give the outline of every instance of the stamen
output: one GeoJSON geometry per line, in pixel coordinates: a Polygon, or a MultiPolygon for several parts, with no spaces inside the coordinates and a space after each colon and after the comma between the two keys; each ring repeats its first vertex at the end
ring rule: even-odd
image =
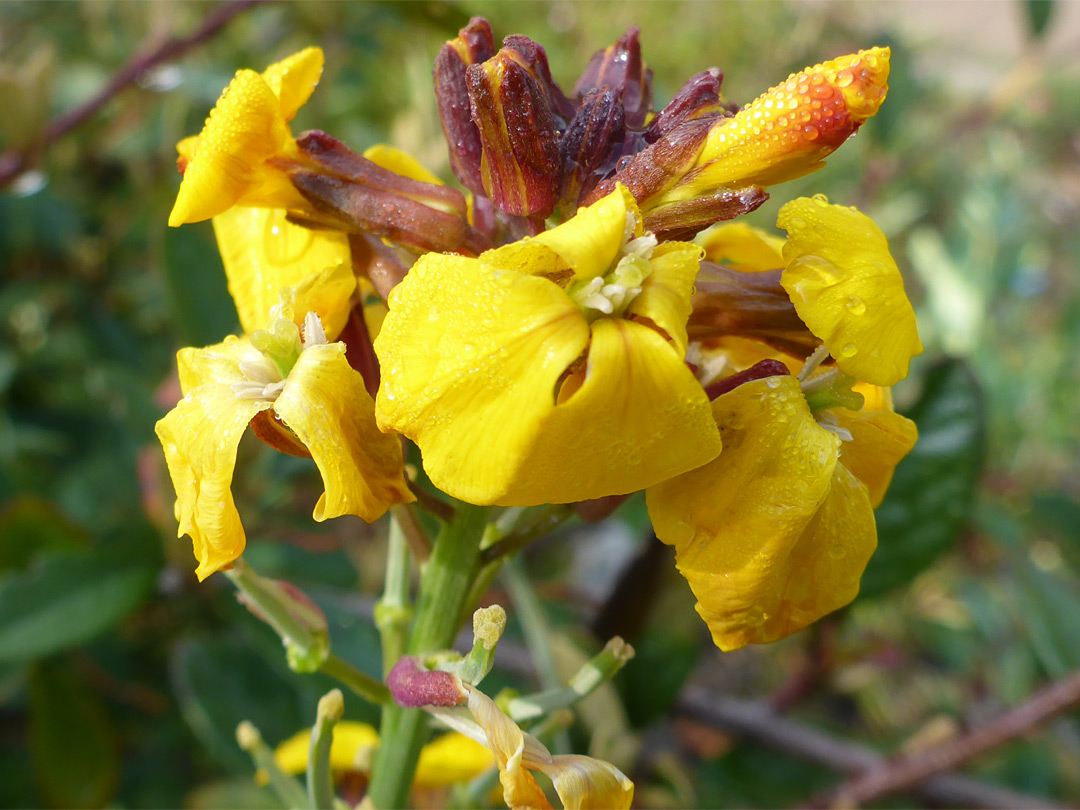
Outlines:
{"type": "Polygon", "coordinates": [[[827,411],[822,411],[814,414],[814,417],[820,427],[834,433],[841,438],[842,441],[848,442],[853,441],[853,436],[849,430],[839,425],[838,420],[834,413],[827,411]]]}
{"type": "Polygon", "coordinates": [[[796,377],[801,383],[806,381],[809,377],[829,356],[829,350],[823,343],[808,357],[805,364],[796,377]]]}
{"type": "Polygon", "coordinates": [[[302,342],[305,349],[314,346],[323,345],[327,345],[328,341],[324,328],[318,315],[314,312],[308,312],[305,318],[303,326],[302,342]]]}

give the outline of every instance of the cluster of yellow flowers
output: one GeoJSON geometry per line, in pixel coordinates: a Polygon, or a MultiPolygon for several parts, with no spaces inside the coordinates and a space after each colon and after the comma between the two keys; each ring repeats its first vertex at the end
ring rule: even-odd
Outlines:
{"type": "Polygon", "coordinates": [[[778,213],[786,238],[727,221],[768,199],[763,187],[810,173],[876,111],[886,96],[890,51],[876,47],[797,72],[739,111],[721,98],[718,71],[698,74],[663,111],[650,112],[651,82],[633,31],[596,56],[569,99],[553,83],[542,48],[523,37],[510,37],[496,53],[486,21],[475,20],[439,55],[434,78],[453,168],[468,194],[444,185],[410,156],[384,145],[357,155],[320,131],[293,137],[288,124],[319,83],[324,55],[311,47],[259,72],[239,70],[198,134],[179,143],[182,182],[169,224],[211,219],[245,336],[177,354],[183,400],[156,426],[177,494],[178,529],[194,541],[200,579],[229,566],[244,550],[245,534],[230,492],[238,442],[248,425],[274,448],[313,459],[325,485],[314,519],[353,514],[374,522],[393,505],[415,500],[402,458],[402,435],[419,446],[428,478],[441,491],[470,504],[508,506],[571,503],[644,491],[656,535],[672,546],[717,645],[724,650],[779,639],[851,601],[876,542],[874,515],[897,464],[917,440],[915,425],[893,412],[890,390],[922,349],[902,279],[881,231],[864,214],[818,197],[791,200],[778,213]]]}

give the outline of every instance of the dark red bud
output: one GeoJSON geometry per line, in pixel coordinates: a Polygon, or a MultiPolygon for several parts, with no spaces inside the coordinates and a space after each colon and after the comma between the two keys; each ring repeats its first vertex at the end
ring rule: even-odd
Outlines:
{"type": "Polygon", "coordinates": [[[654,143],[684,121],[710,114],[722,113],[726,118],[727,112],[721,101],[720,90],[723,73],[717,68],[712,68],[692,77],[680,90],[668,105],[653,118],[645,133],[645,142],[654,143]]]}
{"type": "Polygon", "coordinates": [[[404,656],[398,660],[387,676],[386,683],[396,703],[400,706],[408,708],[418,708],[426,706],[452,707],[465,702],[467,697],[458,678],[447,672],[426,669],[420,666],[414,657],[404,656]]]}
{"type": "Polygon", "coordinates": [[[790,376],[789,370],[782,362],[771,359],[766,359],[743,371],[726,378],[717,381],[706,387],[706,392],[710,401],[744,384],[757,380],[775,376],[790,376]]]}
{"type": "Polygon", "coordinates": [[[757,185],[736,191],[720,190],[709,196],[701,196],[678,202],[665,204],[647,211],[644,217],[644,226],[647,231],[653,231],[660,240],[688,240],[704,229],[718,222],[730,220],[754,210],[762,205],[770,196],[757,185]]]}
{"type": "Polygon", "coordinates": [[[552,113],[560,120],[556,122],[558,130],[575,115],[575,105],[564,94],[552,77],[544,48],[537,42],[523,35],[510,35],[503,40],[503,48],[516,52],[519,62],[528,68],[530,72],[540,83],[548,97],[552,113]]]}
{"type": "Polygon", "coordinates": [[[556,128],[547,91],[515,48],[504,47],[496,56],[481,65],[469,66],[466,75],[473,120],[478,127],[482,148],[481,173],[485,193],[502,212],[516,216],[544,218],[552,212],[557,201],[561,171],[556,128]]]}
{"type": "Polygon", "coordinates": [[[595,52],[585,70],[575,86],[574,97],[581,100],[596,88],[611,89],[620,95],[625,113],[626,125],[633,129],[640,129],[644,124],[652,103],[652,70],[642,62],[639,37],[640,29],[631,26],[613,45],[595,52]]]}
{"type": "Polygon", "coordinates": [[[443,130],[448,145],[451,167],[455,175],[464,186],[477,194],[484,194],[480,171],[481,144],[478,130],[472,119],[466,79],[466,69],[471,65],[486,61],[494,54],[494,43],[490,27],[485,19],[477,17],[471,20],[468,26],[460,30],[458,38],[444,44],[435,61],[433,73],[436,99],[443,130]]]}
{"type": "Polygon", "coordinates": [[[622,106],[615,91],[608,89],[590,91],[562,138],[559,146],[562,163],[562,183],[560,201],[574,211],[581,197],[589,193],[599,180],[613,169],[626,132],[622,106]]]}

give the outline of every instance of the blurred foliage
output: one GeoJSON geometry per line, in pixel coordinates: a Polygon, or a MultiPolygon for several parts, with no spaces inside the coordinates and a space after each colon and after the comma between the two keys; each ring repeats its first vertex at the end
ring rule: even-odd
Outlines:
{"type": "MultiPolygon", "coordinates": [[[[771,647],[722,656],[711,647],[668,557],[646,544],[641,499],[632,499],[605,528],[578,527],[530,551],[529,561],[560,631],[589,648],[583,628],[615,587],[632,588],[635,610],[619,610],[622,631],[640,653],[616,683],[632,728],[646,740],[635,774],[643,806],[782,806],[800,801],[837,779],[819,769],[674,719],[671,708],[687,678],[762,699],[789,683],[825,645],[828,672],[796,708],[807,721],[889,748],[991,716],[1080,664],[1080,439],[1074,397],[1080,383],[1080,139],[1080,62],[1040,50],[1056,33],[1064,8],[1030,0],[1015,5],[1020,55],[1004,61],[961,40],[919,35],[865,6],[818,4],[327,3],[275,4],[254,8],[174,63],[158,66],[43,154],[39,166],[0,193],[0,798],[4,806],[252,807],[273,805],[233,740],[236,721],[252,718],[272,745],[310,722],[326,680],[289,673],[277,639],[237,605],[225,582],[195,583],[189,541],[175,539],[171,495],[152,425],[177,394],[172,353],[181,345],[213,343],[238,328],[208,224],[169,231],[164,224],[177,184],[172,144],[198,127],[235,68],[258,67],[313,42],[328,54],[325,78],[295,126],[323,128],[357,148],[389,139],[447,177],[446,156],[430,90],[430,63],[439,45],[476,12],[490,17],[497,36],[524,32],[546,45],[555,78],[570,88],[591,52],[638,24],[660,101],[671,97],[686,77],[715,63],[726,70],[726,96],[744,103],[795,69],[874,42],[894,48],[889,102],[819,173],[781,187],[753,219],[768,228],[783,200],[814,191],[867,210],[884,228],[908,278],[927,351],[896,398],[923,434],[879,511],[880,547],[857,602],[816,629],[771,647]]],[[[234,490],[252,541],[248,557],[258,571],[295,580],[326,609],[337,654],[373,674],[380,667],[377,639],[365,619],[382,576],[381,528],[345,519],[317,526],[308,517],[319,487],[312,466],[245,441],[234,490]]],[[[0,4],[0,149],[33,147],[45,122],[85,101],[150,38],[191,32],[211,6],[203,3],[114,4],[0,4]]],[[[970,765],[975,775],[1063,803],[1080,801],[1080,728],[1070,719],[970,765]]],[[[347,716],[372,721],[372,708],[350,700],[347,716]]]]}

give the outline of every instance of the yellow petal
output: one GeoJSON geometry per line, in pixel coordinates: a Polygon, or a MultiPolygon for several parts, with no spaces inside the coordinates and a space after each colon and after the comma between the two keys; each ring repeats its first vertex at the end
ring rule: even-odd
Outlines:
{"type": "Polygon", "coordinates": [[[183,161],[185,166],[194,156],[198,149],[199,141],[199,135],[187,137],[178,142],[176,147],[179,158],[183,161]]]}
{"type": "Polygon", "coordinates": [[[790,233],[783,251],[786,264],[781,280],[803,322],[827,346],[841,370],[859,380],[882,386],[890,386],[907,376],[910,358],[922,352],[913,310],[906,295],[901,274],[889,252],[887,240],[871,219],[853,209],[828,204],[824,197],[794,199],[781,208],[777,224],[790,233]]]}
{"type": "Polygon", "coordinates": [[[310,230],[289,222],[283,209],[234,207],[213,218],[213,227],[227,276],[229,291],[236,305],[244,331],[250,333],[265,326],[272,307],[278,304],[282,288],[295,286],[317,272],[330,268],[346,267],[348,273],[334,275],[335,287],[325,291],[330,294],[321,306],[296,307],[297,316],[301,318],[309,311],[318,311],[329,339],[333,340],[343,327],[351,305],[350,298],[355,282],[349,282],[347,277],[352,275],[348,238],[340,232],[310,230]]]}
{"type": "Polygon", "coordinates": [[[489,264],[531,275],[560,276],[571,270],[575,277],[586,279],[606,274],[610,271],[626,239],[629,221],[631,228],[631,238],[642,235],[641,214],[633,198],[625,186],[619,184],[615,191],[589,206],[582,208],[568,221],[537,236],[485,252],[480,258],[489,264]]]}
{"type": "Polygon", "coordinates": [[[876,542],[873,514],[864,488],[837,463],[840,438],[816,425],[794,377],[782,376],[749,382],[714,400],[712,408],[724,440],[724,450],[712,463],[647,490],[647,506],[659,539],[676,547],[677,563],[698,599],[698,610],[710,628],[715,644],[725,650],[777,640],[853,599],[859,578],[876,542]]]}
{"type": "Polygon", "coordinates": [[[632,301],[627,311],[628,318],[636,316],[648,319],[662,329],[671,340],[679,356],[685,356],[687,341],[686,325],[692,308],[691,299],[701,256],[701,248],[690,243],[668,242],[657,246],[650,262],[652,271],[642,284],[641,291],[632,301]]]}
{"type": "MultiPolygon", "coordinates": [[[[367,771],[370,757],[379,744],[379,737],[377,732],[371,725],[347,720],[337,723],[334,728],[330,754],[331,769],[336,772],[353,771],[367,771]]],[[[275,762],[282,771],[289,774],[301,774],[306,771],[310,748],[311,728],[306,728],[278,745],[274,752],[275,762]]]]}
{"type": "Polygon", "coordinates": [[[198,564],[196,574],[200,581],[216,571],[228,566],[243,553],[246,537],[230,490],[238,444],[250,420],[259,412],[270,406],[268,402],[239,399],[228,385],[209,384],[191,390],[156,426],[156,433],[163,447],[169,472],[177,495],[178,536],[191,535],[198,564]]]}
{"type": "Polygon", "coordinates": [[[889,48],[873,48],[807,68],[771,89],[736,114],[713,127],[697,160],[699,168],[668,193],[649,202],[650,206],[692,197],[721,188],[741,188],[751,185],[772,185],[806,175],[822,167],[824,158],[837,148],[868,118],[875,114],[886,96],[890,53],[889,48]]]}
{"type": "Polygon", "coordinates": [[[287,124],[281,113],[278,98],[260,75],[250,70],[240,70],[218,100],[198,138],[198,145],[194,155],[187,165],[177,198],[169,219],[170,227],[205,220],[225,211],[263,181],[262,163],[283,149],[290,138],[287,124]]]}
{"type": "Polygon", "coordinates": [[[586,756],[568,755],[552,757],[552,763],[540,763],[535,767],[551,779],[556,791],[566,810],[624,810],[630,807],[634,793],[634,785],[619,769],[607,762],[586,756]]]}
{"type": "Polygon", "coordinates": [[[502,502],[514,488],[530,449],[538,440],[539,421],[553,409],[557,383],[569,365],[580,356],[588,344],[589,328],[580,310],[557,285],[546,280],[488,266],[481,261],[448,255],[425,254],[390,295],[389,311],[374,345],[382,367],[382,383],[376,402],[380,427],[401,432],[416,441],[422,450],[425,469],[437,487],[471,503],[502,502]]]}
{"type": "Polygon", "coordinates": [[[548,413],[521,468],[511,496],[515,505],[569,502],[637,491],[707,463],[720,452],[720,437],[711,416],[707,396],[677,352],[655,330],[631,321],[604,318],[594,322],[585,378],[577,389],[548,413]]]}
{"type": "Polygon", "coordinates": [[[316,522],[349,513],[370,522],[380,518],[391,505],[415,500],[405,481],[400,440],[396,436],[380,432],[375,423],[373,401],[366,391],[362,377],[347,362],[343,342],[306,348],[289,374],[284,387],[274,404],[274,411],[307,447],[320,472],[325,490],[312,513],[316,522]]]}
{"type": "Polygon", "coordinates": [[[744,272],[757,272],[780,269],[784,266],[782,251],[784,240],[767,232],[740,222],[721,224],[701,234],[695,241],[705,249],[705,260],[720,263],[744,272]]]}
{"type": "Polygon", "coordinates": [[[308,47],[268,67],[262,74],[262,78],[279,99],[281,114],[286,122],[291,121],[300,107],[309,99],[320,79],[324,64],[324,55],[319,47],[308,47]]]}
{"type": "Polygon", "coordinates": [[[381,167],[404,177],[436,185],[443,185],[442,181],[435,175],[424,167],[419,161],[406,151],[386,144],[377,144],[370,147],[362,153],[364,157],[381,167]]]}
{"type": "Polygon", "coordinates": [[[263,356],[245,339],[229,336],[221,343],[202,348],[186,347],[177,352],[177,361],[181,390],[186,394],[200,386],[214,383],[228,386],[246,379],[238,366],[241,361],[259,362],[263,356]]]}
{"type": "Polygon", "coordinates": [[[432,787],[455,784],[469,780],[495,766],[495,759],[492,753],[487,747],[460,733],[452,732],[439,737],[422,748],[418,763],[415,778],[415,784],[422,787],[432,787]]]}
{"type": "Polygon", "coordinates": [[[858,412],[840,408],[832,410],[841,426],[851,432],[853,439],[842,444],[840,462],[867,487],[871,504],[874,509],[881,503],[892,477],[895,467],[912,448],[917,440],[918,432],[915,423],[901,415],[886,411],[871,411],[865,408],[858,412]]]}
{"type": "Polygon", "coordinates": [[[877,386],[868,383],[858,382],[852,386],[852,390],[862,395],[864,399],[863,411],[894,411],[893,397],[890,387],[877,386]]]}
{"type": "Polygon", "coordinates": [[[319,317],[328,340],[334,340],[343,330],[353,308],[353,293],[356,287],[356,280],[351,264],[340,264],[327,268],[302,280],[291,289],[293,311],[298,324],[307,313],[315,312],[319,317]]]}

